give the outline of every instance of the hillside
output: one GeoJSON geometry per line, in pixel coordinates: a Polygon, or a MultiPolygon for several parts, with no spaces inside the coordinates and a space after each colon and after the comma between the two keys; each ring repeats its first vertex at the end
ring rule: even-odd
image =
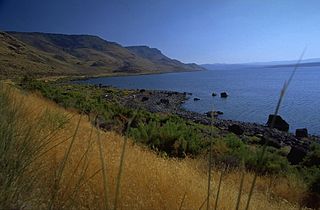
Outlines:
{"type": "Polygon", "coordinates": [[[130,46],[126,48],[135,54],[141,57],[149,60],[156,64],[159,69],[164,71],[167,69],[172,69],[176,71],[181,71],[181,69],[186,70],[192,71],[196,69],[200,70],[204,70],[206,69],[200,66],[199,66],[194,63],[190,64],[185,64],[177,60],[173,59],[171,59],[166,56],[159,50],[155,48],[151,48],[147,46],[130,46]]]}
{"type": "Polygon", "coordinates": [[[47,75],[92,75],[114,73],[155,73],[162,72],[202,70],[203,68],[194,64],[184,64],[176,60],[172,60],[165,56],[158,49],[151,49],[157,52],[157,56],[146,56],[138,51],[134,51],[132,47],[126,48],[116,43],[104,40],[96,36],[88,35],[69,35],[41,33],[6,32],[0,32],[0,56],[0,70],[2,76],[10,76],[29,73],[40,76],[47,75]]]}
{"type": "MultiPolygon", "coordinates": [[[[112,209],[115,197],[115,188],[118,177],[119,163],[125,138],[113,132],[105,132],[94,129],[87,116],[81,116],[74,112],[66,110],[47,100],[32,94],[8,88],[0,84],[1,117],[0,125],[3,129],[3,144],[9,148],[6,152],[1,154],[7,164],[1,164],[1,171],[0,178],[8,183],[1,193],[0,209],[18,209],[22,208],[35,209],[112,209]],[[106,188],[104,189],[103,170],[106,174],[106,188]],[[107,203],[110,208],[104,208],[107,203]],[[1,176],[8,174],[12,176],[1,176]]],[[[207,184],[206,163],[199,159],[193,159],[187,158],[182,160],[170,158],[164,158],[144,147],[133,143],[130,139],[125,155],[123,172],[118,209],[197,209],[205,203],[207,184]]],[[[296,197],[302,190],[294,182],[280,178],[274,179],[271,186],[270,177],[259,177],[250,209],[298,209],[295,205],[286,201],[291,197],[296,197]]],[[[235,171],[224,175],[221,185],[221,191],[218,205],[218,209],[235,209],[239,188],[240,171],[235,171]]],[[[253,174],[249,172],[245,174],[243,193],[240,209],[244,208],[253,174]]],[[[220,171],[216,168],[213,172],[213,193],[210,206],[213,210],[220,171]]]]}
{"type": "Polygon", "coordinates": [[[44,75],[74,74],[78,72],[72,69],[71,66],[64,62],[62,62],[56,59],[49,53],[42,52],[22,42],[11,36],[6,33],[0,32],[0,76],[7,77],[18,76],[24,74],[30,73],[41,76],[44,75]]]}

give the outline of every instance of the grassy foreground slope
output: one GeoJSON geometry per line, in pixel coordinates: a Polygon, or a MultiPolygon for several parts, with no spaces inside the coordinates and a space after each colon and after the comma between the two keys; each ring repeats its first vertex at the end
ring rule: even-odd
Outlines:
{"type": "MultiPolygon", "coordinates": [[[[2,183],[0,194],[1,208],[53,209],[102,209],[107,205],[112,209],[115,197],[115,188],[118,176],[120,157],[125,138],[112,132],[104,132],[94,129],[87,116],[82,116],[71,110],[66,110],[49,101],[38,96],[0,85],[1,116],[0,120],[1,132],[1,149],[6,149],[1,154],[1,168],[0,179],[2,183]],[[104,189],[104,180],[107,184],[104,189]],[[102,176],[105,170],[106,176],[102,176]]],[[[206,199],[207,180],[206,167],[201,159],[183,159],[163,158],[146,148],[129,141],[126,152],[118,205],[119,209],[180,209],[198,209],[206,199]]],[[[284,199],[297,202],[304,189],[292,180],[259,177],[251,205],[251,209],[297,209],[294,205],[284,199]]],[[[235,209],[240,180],[240,170],[224,174],[218,205],[219,209],[235,209]]],[[[218,179],[221,171],[214,169],[213,176],[211,207],[214,206],[218,179]]],[[[242,209],[244,206],[252,177],[252,173],[245,173],[244,192],[242,199],[242,209]]]]}
{"type": "Polygon", "coordinates": [[[0,32],[0,76],[7,77],[14,77],[28,74],[37,76],[72,75],[96,75],[122,73],[154,73],[180,71],[186,71],[203,70],[203,68],[195,64],[185,64],[176,60],[171,59],[162,54],[161,51],[148,47],[144,50],[149,53],[153,54],[162,59],[154,59],[154,57],[146,57],[140,54],[122,46],[117,43],[104,40],[98,36],[88,35],[73,35],[40,33],[11,32],[0,32]]]}

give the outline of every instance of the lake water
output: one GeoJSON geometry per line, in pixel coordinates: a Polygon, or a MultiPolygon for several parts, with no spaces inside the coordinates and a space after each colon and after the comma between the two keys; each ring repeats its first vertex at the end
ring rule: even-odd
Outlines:
{"type": "MultiPolygon", "coordinates": [[[[269,114],[274,112],[281,88],[292,72],[292,68],[262,68],[258,69],[222,70],[195,72],[132,76],[97,78],[79,82],[83,83],[112,85],[119,88],[169,90],[183,92],[190,92],[194,95],[184,104],[185,108],[192,111],[203,113],[209,111],[214,106],[215,110],[223,111],[225,113],[220,118],[265,124],[269,114]],[[212,92],[219,93],[226,90],[229,94],[229,98],[211,97],[212,92]],[[200,98],[200,101],[193,101],[194,96],[200,98]]],[[[292,132],[297,128],[308,128],[310,133],[320,135],[320,67],[309,67],[298,69],[286,94],[280,110],[280,114],[290,125],[290,129],[292,132]]]]}

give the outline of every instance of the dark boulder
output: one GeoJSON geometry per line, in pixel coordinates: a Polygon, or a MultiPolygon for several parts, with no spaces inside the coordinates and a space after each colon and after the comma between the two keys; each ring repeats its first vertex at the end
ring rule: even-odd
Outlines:
{"type": "Polygon", "coordinates": [[[98,115],[95,119],[94,121],[94,125],[98,128],[105,131],[109,131],[112,130],[113,126],[111,123],[107,123],[107,122],[103,116],[102,115],[98,115]]]}
{"type": "Polygon", "coordinates": [[[304,128],[300,129],[296,129],[295,136],[298,138],[307,138],[308,136],[308,132],[307,128],[304,128]]]}
{"type": "Polygon", "coordinates": [[[149,101],[149,98],[145,96],[140,100],[143,102],[147,101],[148,99],[149,101]]]}
{"type": "Polygon", "coordinates": [[[233,124],[229,126],[228,127],[228,131],[229,131],[237,135],[242,135],[244,133],[244,129],[239,125],[237,124],[233,124]]]}
{"type": "Polygon", "coordinates": [[[162,104],[169,105],[169,100],[167,99],[162,98],[161,100],[160,98],[160,103],[162,104]]]}
{"type": "Polygon", "coordinates": [[[281,140],[277,138],[274,138],[268,135],[264,135],[261,139],[260,144],[264,145],[265,143],[268,146],[274,147],[275,148],[280,149],[283,145],[281,140]]]}
{"type": "Polygon", "coordinates": [[[276,116],[271,114],[272,115],[269,115],[267,123],[267,126],[270,127],[272,126],[272,122],[274,117],[275,117],[275,122],[273,126],[273,128],[275,128],[281,131],[283,131],[287,132],[289,129],[289,125],[284,119],[283,120],[281,116],[277,115],[276,116]]]}
{"type": "Polygon", "coordinates": [[[219,115],[217,113],[213,111],[208,111],[210,112],[206,112],[205,115],[210,118],[212,117],[216,117],[219,115]]]}
{"type": "Polygon", "coordinates": [[[288,155],[287,154],[287,158],[288,160],[291,164],[296,165],[303,161],[303,160],[306,156],[308,152],[309,151],[305,148],[301,146],[292,146],[292,147],[288,155]]]}
{"type": "Polygon", "coordinates": [[[216,116],[221,115],[224,113],[220,111],[210,111],[205,113],[207,117],[211,118],[212,117],[218,117],[216,116]]]}
{"type": "Polygon", "coordinates": [[[194,101],[199,101],[201,99],[197,98],[194,98],[194,101]]]}
{"type": "Polygon", "coordinates": [[[218,95],[216,94],[218,93],[213,92],[212,95],[213,97],[218,95]]]}
{"type": "Polygon", "coordinates": [[[223,98],[227,98],[228,97],[228,93],[226,92],[222,92],[221,94],[220,92],[220,97],[223,98]]]}

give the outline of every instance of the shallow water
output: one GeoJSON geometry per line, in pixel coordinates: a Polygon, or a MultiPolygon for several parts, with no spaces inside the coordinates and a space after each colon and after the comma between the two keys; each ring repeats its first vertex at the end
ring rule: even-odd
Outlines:
{"type": "MultiPolygon", "coordinates": [[[[184,105],[186,109],[202,113],[212,110],[213,105],[215,110],[219,110],[225,112],[220,118],[251,122],[265,123],[269,114],[274,112],[281,88],[292,72],[292,68],[262,68],[258,69],[224,70],[163,74],[97,78],[83,81],[79,81],[80,83],[101,84],[111,85],[119,88],[169,90],[194,93],[184,105]],[[219,93],[226,90],[230,96],[224,100],[218,96],[212,97],[212,92],[219,93]],[[193,101],[194,96],[200,98],[200,101],[193,101]]],[[[297,128],[307,127],[310,133],[320,135],[320,67],[309,67],[298,69],[290,85],[281,107],[280,114],[290,125],[290,130],[293,131],[297,128]]]]}

